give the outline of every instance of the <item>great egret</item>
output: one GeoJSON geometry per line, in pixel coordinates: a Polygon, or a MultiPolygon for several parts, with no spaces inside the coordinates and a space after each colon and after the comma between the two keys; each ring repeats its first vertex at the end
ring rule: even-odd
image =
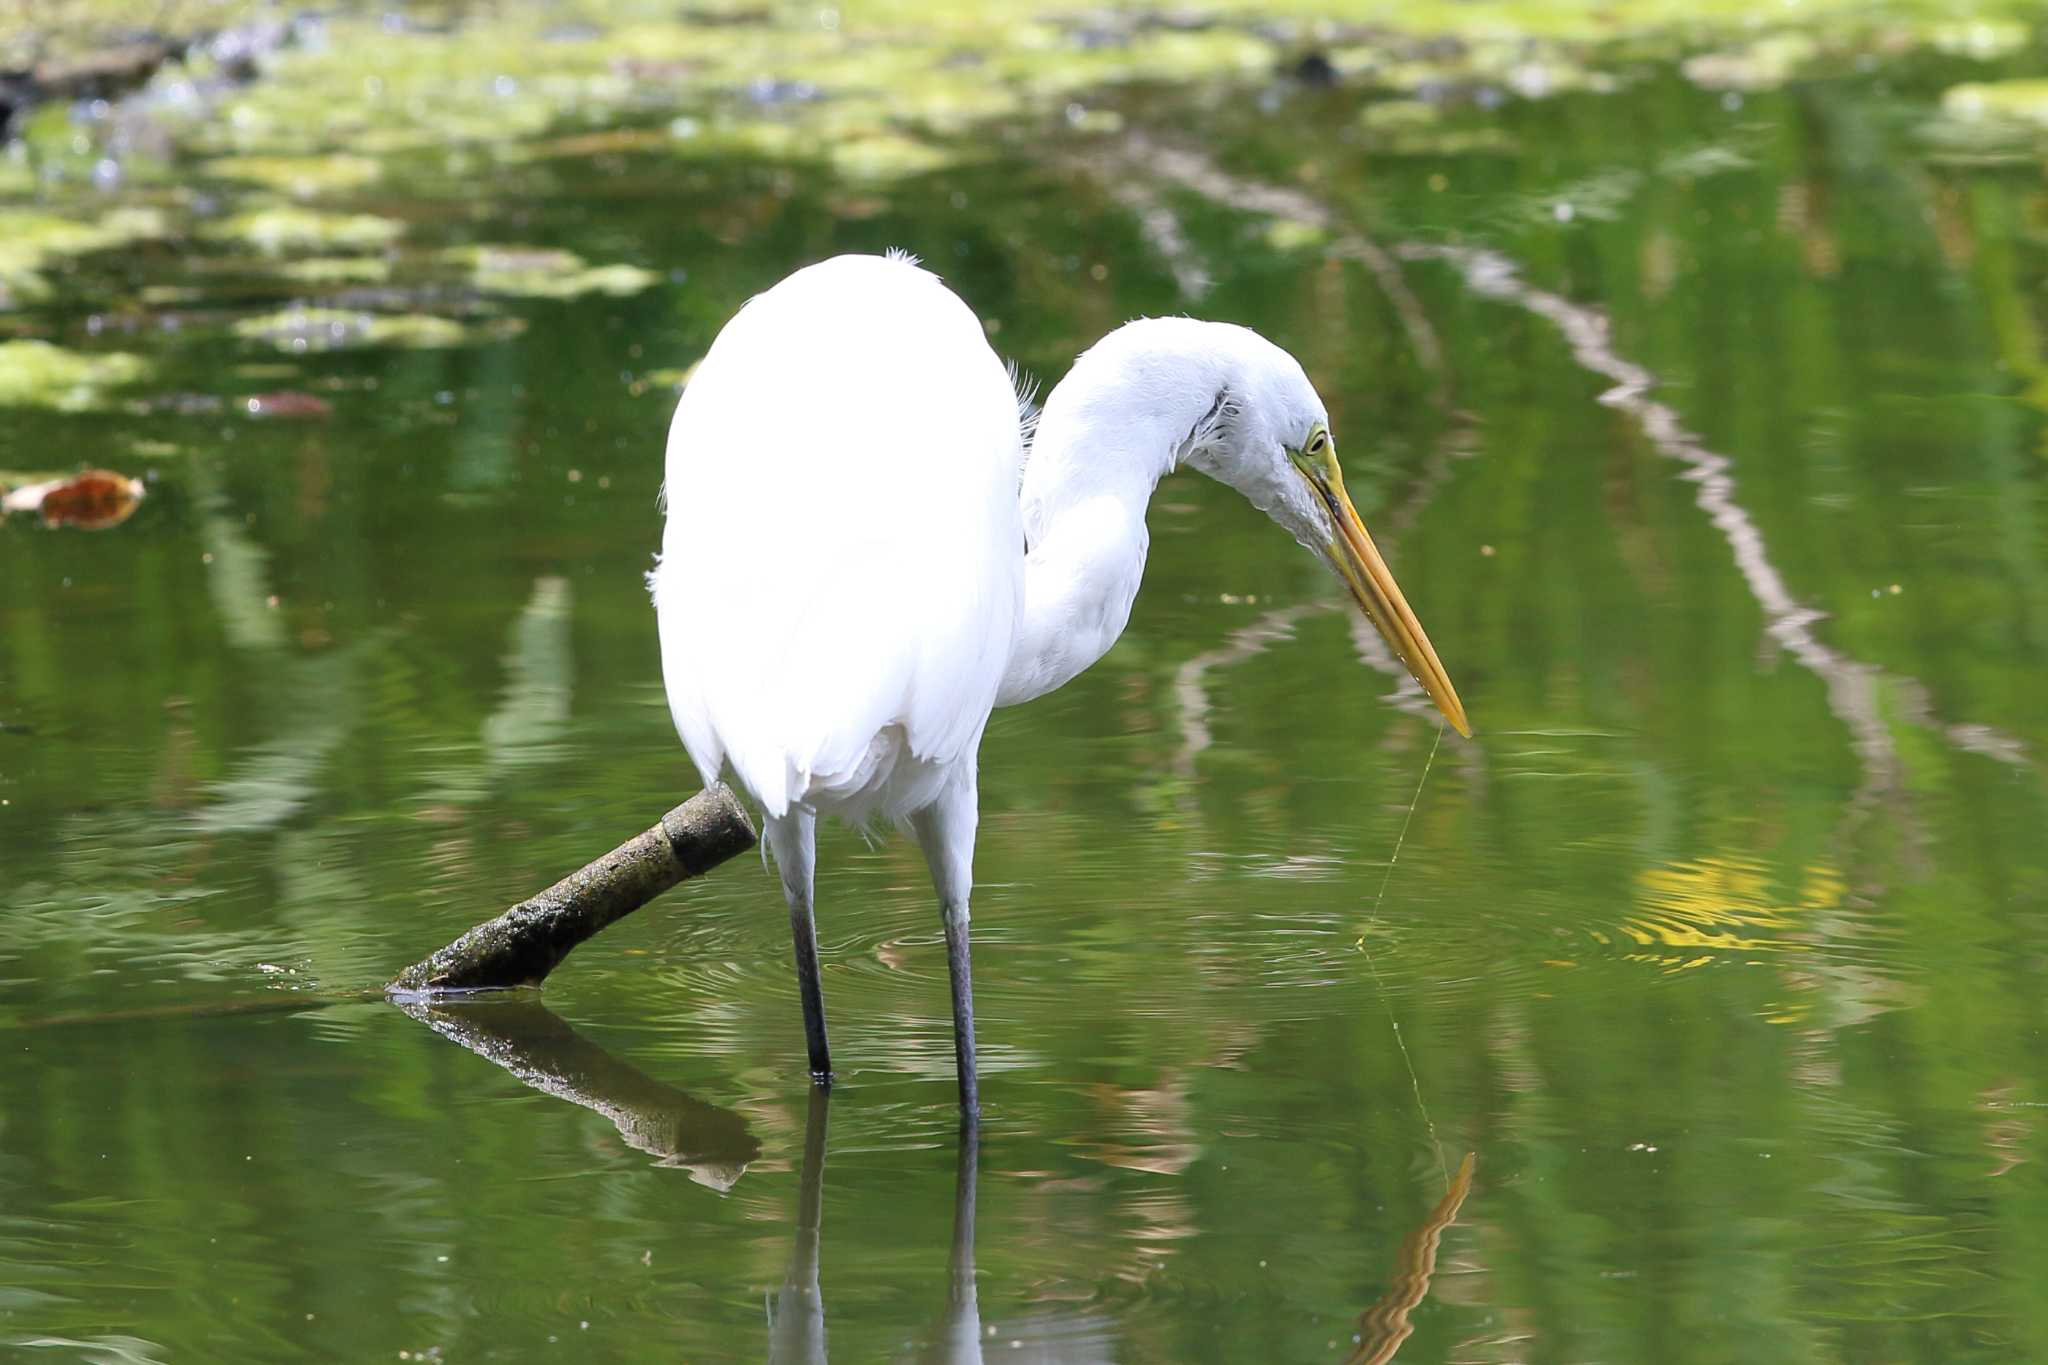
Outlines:
{"type": "Polygon", "coordinates": [[[811,1071],[821,1085],[831,1076],[811,899],[817,817],[906,821],[921,843],[940,902],[949,961],[960,1108],[978,1113],[969,942],[971,863],[977,823],[977,751],[990,711],[1053,691],[1103,656],[1125,627],[1147,554],[1146,506],[1159,479],[1183,463],[1233,487],[1330,566],[1452,724],[1471,733],[1449,677],[1346,496],[1325,407],[1294,357],[1245,327],[1175,317],[1129,322],[1090,348],[1046,400],[1026,462],[1023,405],[970,308],[909,256],[842,256],[799,270],[746,304],[722,329],[679,400],[666,449],[666,526],[652,586],[667,696],[682,742],[708,785],[728,768],[758,804],[788,902],[811,1071]]]}

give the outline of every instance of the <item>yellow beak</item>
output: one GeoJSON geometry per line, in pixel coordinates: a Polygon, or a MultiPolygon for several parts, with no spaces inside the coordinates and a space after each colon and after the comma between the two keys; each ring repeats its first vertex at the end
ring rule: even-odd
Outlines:
{"type": "Polygon", "coordinates": [[[1332,445],[1323,461],[1301,467],[1305,478],[1324,503],[1338,532],[1328,552],[1351,594],[1400,660],[1451,724],[1464,738],[1472,735],[1462,703],[1427,636],[1347,496],[1332,445]]]}

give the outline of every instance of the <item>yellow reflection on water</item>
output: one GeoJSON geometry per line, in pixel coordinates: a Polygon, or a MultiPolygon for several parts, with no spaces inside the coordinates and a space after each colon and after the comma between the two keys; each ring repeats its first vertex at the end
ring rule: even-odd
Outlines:
{"type": "Polygon", "coordinates": [[[1788,903],[1760,862],[1737,857],[1712,856],[1646,869],[1637,875],[1638,909],[1621,924],[1621,932],[1641,947],[1683,950],[1675,953],[1631,954],[1630,959],[1653,962],[1673,972],[1713,962],[1713,954],[1697,950],[1791,950],[1810,946],[1795,935],[1815,912],[1840,907],[1846,886],[1840,872],[1821,863],[1807,867],[1796,897],[1788,903]]]}

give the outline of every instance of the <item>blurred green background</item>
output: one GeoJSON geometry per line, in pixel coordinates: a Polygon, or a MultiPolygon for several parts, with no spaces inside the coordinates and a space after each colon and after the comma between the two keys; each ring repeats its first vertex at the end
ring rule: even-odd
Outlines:
{"type": "Polygon", "coordinates": [[[2048,945],[2044,290],[2048,269],[2048,29],[2031,6],[1678,4],[1175,7],[533,4],[289,8],[84,2],[0,14],[0,485],[102,465],[145,481],[134,516],[100,532],[0,519],[0,1354],[36,1359],[1116,1360],[1709,1361],[2048,1361],[2043,972],[2048,945]],[[649,823],[697,782],[668,723],[642,575],[658,540],[660,447],[678,384],[743,300],[809,260],[894,246],[918,252],[985,319],[993,346],[1045,382],[1122,319],[1179,311],[1251,324],[1299,355],[1329,402],[1354,494],[1467,701],[1479,738],[1448,736],[1312,562],[1223,489],[1186,475],[1160,487],[1146,586],[1120,645],[1068,689],[994,719],[985,745],[976,947],[987,1124],[963,1230],[940,926],[914,845],[828,835],[817,897],[841,1089],[811,1114],[778,886],[750,857],[664,899],[579,952],[531,1011],[415,1019],[358,992],[649,823]],[[1477,1175],[1411,1313],[1429,1217],[1465,1151],[1477,1175]]]}

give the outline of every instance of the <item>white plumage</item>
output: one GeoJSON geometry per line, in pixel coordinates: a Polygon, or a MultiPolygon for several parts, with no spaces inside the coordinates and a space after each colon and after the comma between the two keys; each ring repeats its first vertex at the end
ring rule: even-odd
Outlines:
{"type": "Polygon", "coordinates": [[[1324,406],[1294,358],[1244,327],[1174,318],[1127,323],[1082,356],[1047,400],[1026,468],[1022,405],[974,314],[935,277],[893,252],[888,258],[844,256],[799,271],[748,303],[723,329],[678,402],[666,454],[667,522],[653,587],[668,698],[680,736],[707,784],[728,771],[759,804],[788,902],[811,1067],[822,1082],[830,1071],[811,902],[817,817],[903,819],[917,835],[931,867],[946,931],[961,1109],[977,1113],[968,920],[977,811],[977,749],[992,706],[1024,701],[1060,686],[1101,657],[1124,629],[1146,559],[1145,509],[1158,480],[1183,462],[1232,486],[1331,566],[1460,732],[1470,733],[1448,677],[1346,497],[1324,406]]]}
{"type": "Polygon", "coordinates": [[[708,784],[727,762],[772,820],[796,803],[856,821],[901,818],[929,804],[952,768],[972,761],[1008,657],[1023,586],[1023,542],[1017,493],[1023,452],[1016,397],[974,314],[936,278],[903,258],[841,257],[799,271],[745,305],[720,334],[678,404],[667,449],[667,525],[655,584],[667,692],[679,733],[708,784]]]}

